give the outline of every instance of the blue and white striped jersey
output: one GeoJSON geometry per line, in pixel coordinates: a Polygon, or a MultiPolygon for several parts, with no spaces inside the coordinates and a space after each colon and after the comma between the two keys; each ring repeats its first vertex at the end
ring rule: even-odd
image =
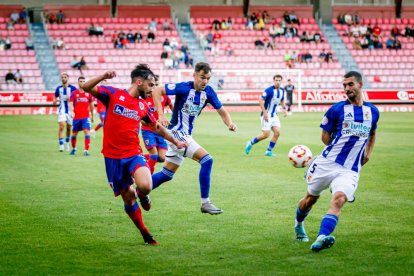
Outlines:
{"type": "Polygon", "coordinates": [[[69,103],[71,94],[76,90],[76,87],[72,85],[68,85],[66,88],[61,85],[57,87],[55,91],[55,97],[59,97],[59,101],[58,114],[68,114],[69,112],[69,103]]]}
{"type": "Polygon", "coordinates": [[[204,107],[209,103],[216,109],[221,109],[222,104],[218,98],[216,92],[208,84],[204,91],[196,91],[194,88],[194,81],[185,82],[174,84],[173,83],[165,85],[165,90],[167,95],[176,95],[172,117],[168,128],[174,132],[180,132],[186,135],[191,135],[192,133],[195,120],[199,115],[204,107]]]}
{"type": "Polygon", "coordinates": [[[364,102],[362,106],[354,106],[347,100],[338,103],[329,108],[324,117],[320,127],[331,134],[331,140],[330,144],[326,146],[322,153],[324,157],[341,165],[355,172],[359,172],[361,168],[364,155],[365,147],[371,132],[377,128],[377,123],[379,119],[379,111],[372,103],[364,102]]]}
{"type": "Polygon", "coordinates": [[[262,97],[264,101],[264,106],[267,112],[270,117],[275,117],[277,114],[277,106],[284,100],[284,96],[285,92],[284,88],[280,87],[277,90],[273,85],[267,88],[266,88],[262,94],[262,97]]]}

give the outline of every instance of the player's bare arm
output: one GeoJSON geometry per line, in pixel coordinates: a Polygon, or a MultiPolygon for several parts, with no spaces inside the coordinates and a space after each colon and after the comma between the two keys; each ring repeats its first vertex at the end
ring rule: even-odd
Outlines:
{"type": "MultiPolygon", "coordinates": [[[[176,139],[168,132],[166,128],[162,126],[159,122],[157,122],[148,126],[152,127],[153,131],[175,145],[180,149],[188,146],[187,143],[183,142],[180,141],[176,139]]],[[[145,122],[141,122],[144,124],[145,124],[145,122]]]]}
{"type": "Polygon", "coordinates": [[[161,100],[162,96],[166,94],[165,87],[161,85],[161,86],[156,87],[152,92],[153,101],[157,111],[159,117],[158,121],[164,126],[166,126],[170,123],[169,122],[165,117],[164,112],[161,102],[161,100]]]}
{"type": "Polygon", "coordinates": [[[322,142],[326,145],[330,145],[329,144],[331,140],[331,133],[324,130],[323,129],[321,138],[322,142]]]}
{"type": "Polygon", "coordinates": [[[237,129],[237,127],[233,122],[230,115],[227,110],[223,107],[222,107],[216,111],[218,112],[218,113],[230,131],[236,131],[237,129]]]}
{"type": "Polygon", "coordinates": [[[86,92],[90,93],[91,94],[95,97],[97,97],[99,93],[97,88],[96,86],[102,81],[107,79],[111,79],[117,76],[115,71],[106,71],[104,74],[91,79],[84,83],[81,88],[86,92]]]}
{"type": "Polygon", "coordinates": [[[268,121],[268,115],[265,108],[264,103],[264,101],[262,97],[260,95],[259,100],[259,105],[262,111],[265,121],[268,121]]]}
{"type": "Polygon", "coordinates": [[[368,141],[366,145],[364,158],[362,164],[362,165],[366,164],[369,160],[371,155],[372,154],[375,143],[376,137],[376,132],[374,129],[372,132],[371,130],[370,137],[369,135],[368,141]]]}
{"type": "Polygon", "coordinates": [[[93,124],[94,121],[94,104],[92,101],[90,104],[91,121],[93,124]]]}
{"type": "Polygon", "coordinates": [[[281,105],[283,113],[284,113],[284,117],[287,117],[288,113],[287,114],[287,109],[285,104],[285,100],[284,100],[282,101],[281,101],[280,105],[281,105]]]}

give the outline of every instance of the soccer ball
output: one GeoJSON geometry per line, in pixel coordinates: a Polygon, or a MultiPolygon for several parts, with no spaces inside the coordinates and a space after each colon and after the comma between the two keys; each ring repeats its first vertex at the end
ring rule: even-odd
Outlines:
{"type": "Polygon", "coordinates": [[[302,168],[307,166],[309,161],[312,159],[312,153],[310,149],[306,146],[302,145],[297,145],[290,149],[288,156],[289,161],[294,167],[298,168],[302,168]]]}

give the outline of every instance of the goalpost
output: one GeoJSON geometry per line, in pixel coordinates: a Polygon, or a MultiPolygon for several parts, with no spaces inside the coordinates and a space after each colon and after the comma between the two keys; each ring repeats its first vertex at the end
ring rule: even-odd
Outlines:
{"type": "MultiPolygon", "coordinates": [[[[281,87],[287,86],[287,80],[291,79],[292,83],[295,87],[296,93],[293,94],[293,101],[298,105],[298,109],[302,111],[301,91],[302,93],[302,77],[303,73],[302,70],[294,69],[269,69],[257,70],[235,69],[212,69],[212,76],[209,83],[217,92],[226,93],[242,93],[261,92],[266,88],[273,84],[273,75],[280,74],[283,78],[281,87]]],[[[177,77],[176,82],[190,81],[193,80],[193,74],[194,70],[190,69],[181,69],[177,71],[177,77]]],[[[258,104],[255,99],[254,104],[258,104]]],[[[238,103],[241,104],[249,104],[247,103],[238,103]]]]}

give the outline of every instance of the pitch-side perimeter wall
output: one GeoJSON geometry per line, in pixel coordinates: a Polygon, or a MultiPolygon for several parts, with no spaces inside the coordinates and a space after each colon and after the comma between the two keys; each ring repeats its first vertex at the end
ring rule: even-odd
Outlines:
{"type": "MultiPolygon", "coordinates": [[[[0,115],[44,115],[56,113],[56,108],[53,104],[54,93],[51,91],[43,91],[27,92],[13,91],[3,92],[0,92],[0,115]]],[[[414,90],[367,90],[362,93],[365,100],[376,104],[381,111],[398,112],[414,112],[414,90]]],[[[302,92],[300,96],[295,91],[293,99],[294,100],[293,111],[300,112],[321,112],[325,111],[334,103],[346,99],[344,92],[339,90],[307,90],[302,92]],[[301,101],[301,108],[296,104],[301,101]]],[[[217,91],[218,96],[224,105],[228,106],[228,109],[232,111],[259,111],[258,100],[262,92],[260,91],[217,91]]]]}

